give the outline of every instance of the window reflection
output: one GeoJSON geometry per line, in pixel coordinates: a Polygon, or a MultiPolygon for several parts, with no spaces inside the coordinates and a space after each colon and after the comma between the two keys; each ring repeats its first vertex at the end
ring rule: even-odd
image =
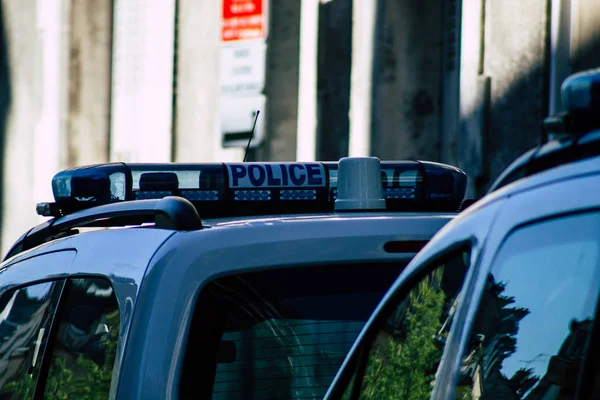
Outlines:
{"type": "Polygon", "coordinates": [[[474,399],[569,399],[574,396],[581,363],[585,356],[585,344],[591,328],[591,320],[598,297],[600,225],[597,218],[586,215],[541,223],[521,230],[512,235],[500,251],[488,280],[481,302],[469,346],[470,350],[463,359],[462,379],[458,388],[458,397],[468,394],[474,399]]]}
{"type": "Polygon", "coordinates": [[[71,282],[67,294],[50,360],[50,368],[45,386],[44,397],[49,399],[80,398],[98,399],[108,398],[120,328],[118,303],[110,283],[103,279],[76,279],[71,282]]]}
{"type": "Polygon", "coordinates": [[[404,264],[386,264],[331,265],[271,270],[219,278],[205,287],[199,297],[187,345],[180,390],[180,398],[245,399],[315,399],[323,397],[358,334],[384,294],[403,268],[404,264]]]}
{"type": "Polygon", "coordinates": [[[51,319],[58,301],[61,283],[48,282],[8,292],[0,297],[0,357],[0,399],[29,399],[33,397],[44,347],[49,334],[51,319]]]}
{"type": "Polygon", "coordinates": [[[452,320],[459,298],[459,292],[464,281],[468,264],[468,252],[462,252],[436,268],[417,284],[389,315],[379,330],[371,347],[361,385],[360,399],[425,399],[430,397],[437,370],[449,332],[452,320]]]}

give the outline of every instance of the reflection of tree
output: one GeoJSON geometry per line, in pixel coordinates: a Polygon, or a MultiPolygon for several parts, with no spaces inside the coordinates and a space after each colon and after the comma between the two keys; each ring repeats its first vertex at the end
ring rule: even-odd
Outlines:
{"type": "Polygon", "coordinates": [[[3,391],[7,393],[11,393],[18,394],[12,398],[21,399],[32,399],[34,396],[35,386],[35,382],[31,374],[25,374],[22,378],[17,381],[10,382],[4,386],[3,391]]]}
{"type": "MultiPolygon", "coordinates": [[[[515,353],[517,349],[517,337],[520,321],[531,312],[526,308],[518,307],[511,307],[515,302],[515,298],[503,295],[507,284],[503,282],[497,282],[490,276],[481,304],[476,327],[477,334],[471,345],[471,351],[463,361],[463,376],[459,388],[461,392],[470,391],[476,398],[483,394],[484,398],[505,399],[521,399],[539,380],[539,376],[533,376],[533,370],[522,368],[515,372],[509,379],[500,372],[504,361],[515,353]]],[[[456,396],[461,399],[469,397],[456,396]]]]}
{"type": "MultiPolygon", "coordinates": [[[[92,400],[106,399],[108,397],[119,331],[119,313],[117,311],[105,316],[105,322],[109,329],[109,333],[99,338],[98,345],[100,351],[107,356],[101,366],[91,359],[83,354],[79,354],[74,363],[69,363],[66,357],[62,356],[53,357],[45,387],[44,399],[57,400],[69,400],[73,399],[92,400]]],[[[18,394],[16,398],[23,399],[33,398],[35,387],[35,379],[29,374],[25,374],[23,379],[9,384],[4,387],[4,391],[11,393],[18,394]]]]}
{"type": "Polygon", "coordinates": [[[119,313],[117,311],[105,316],[105,322],[109,329],[108,333],[99,338],[97,344],[101,352],[106,356],[100,365],[89,356],[79,354],[74,364],[68,362],[67,358],[62,356],[54,357],[48,376],[44,395],[44,399],[57,400],[77,399],[88,400],[107,399],[109,392],[119,332],[119,313]]]}
{"type": "Polygon", "coordinates": [[[533,376],[533,369],[529,368],[521,368],[515,372],[515,373],[508,381],[508,385],[520,398],[532,388],[539,380],[539,376],[533,376]]]}
{"type": "Polygon", "coordinates": [[[389,322],[392,330],[381,334],[389,336],[371,352],[363,384],[364,389],[361,398],[368,399],[391,399],[395,398],[410,399],[429,399],[432,390],[435,370],[441,356],[441,351],[436,344],[435,340],[442,325],[445,294],[441,287],[443,269],[441,268],[432,273],[411,291],[406,302],[406,308],[399,307],[402,311],[394,315],[389,322]]]}

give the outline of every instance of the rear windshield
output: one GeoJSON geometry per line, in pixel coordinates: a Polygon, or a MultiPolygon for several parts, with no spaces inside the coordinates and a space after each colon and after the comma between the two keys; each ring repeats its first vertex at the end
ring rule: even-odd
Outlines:
{"type": "Polygon", "coordinates": [[[376,306],[406,264],[357,264],[280,269],[225,277],[213,281],[204,288],[198,298],[188,340],[180,390],[181,398],[244,399],[305,399],[322,398],[355,339],[376,306]]]}

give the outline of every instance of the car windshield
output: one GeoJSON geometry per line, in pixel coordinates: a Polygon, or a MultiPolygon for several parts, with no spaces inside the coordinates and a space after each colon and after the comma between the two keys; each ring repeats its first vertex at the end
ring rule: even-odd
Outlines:
{"type": "Polygon", "coordinates": [[[405,265],[405,263],[322,266],[303,268],[293,268],[231,276],[215,280],[205,287],[199,297],[189,336],[181,386],[181,398],[246,399],[299,399],[323,397],[329,385],[355,339],[377,304],[405,265]]]}

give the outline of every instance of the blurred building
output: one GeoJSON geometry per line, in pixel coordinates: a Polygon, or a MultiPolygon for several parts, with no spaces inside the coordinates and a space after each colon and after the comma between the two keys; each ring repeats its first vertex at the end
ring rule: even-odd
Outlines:
{"type": "Polygon", "coordinates": [[[546,373],[540,380],[539,384],[524,398],[528,400],[548,399],[549,398],[560,400],[572,398],[576,395],[578,377],[581,372],[582,366],[582,362],[585,358],[592,325],[591,319],[587,319],[580,321],[573,320],[570,325],[569,333],[562,344],[556,355],[553,355],[550,359],[546,373]]]}
{"type": "Polygon", "coordinates": [[[598,66],[597,55],[600,51],[600,2],[593,0],[449,0],[173,0],[2,0],[2,62],[0,66],[0,112],[2,156],[1,253],[23,232],[41,219],[34,214],[35,203],[52,198],[50,180],[58,170],[76,165],[110,161],[241,161],[256,107],[261,110],[248,160],[335,160],[344,156],[374,155],[384,159],[420,159],[447,162],[463,168],[470,175],[469,196],[481,195],[496,176],[519,154],[546,139],[539,122],[550,113],[560,109],[559,83],[571,72],[598,66]],[[251,28],[238,40],[243,23],[251,28]]]}

